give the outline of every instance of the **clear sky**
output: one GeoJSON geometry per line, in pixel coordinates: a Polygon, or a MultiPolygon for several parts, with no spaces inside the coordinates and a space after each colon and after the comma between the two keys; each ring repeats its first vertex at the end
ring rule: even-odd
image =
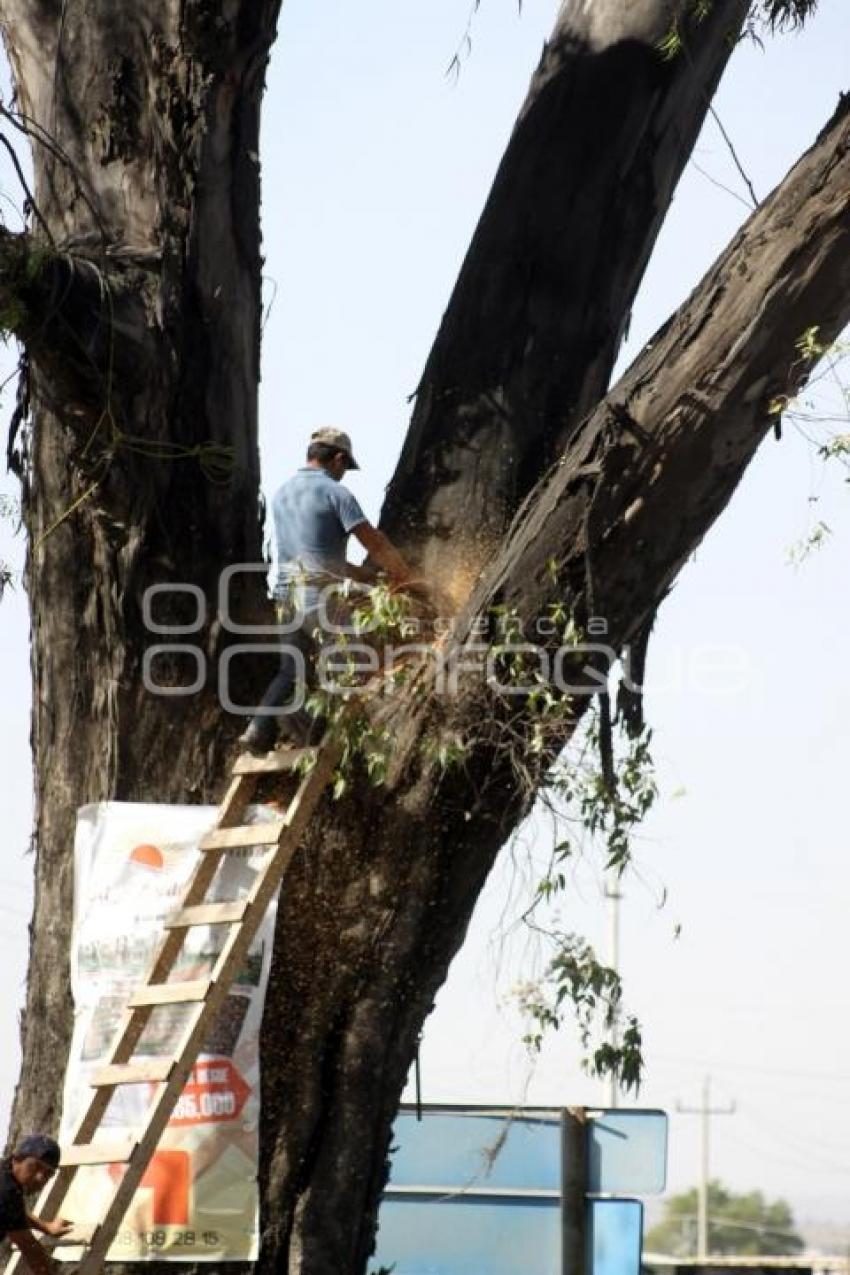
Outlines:
{"type": "MultiPolygon", "coordinates": [[[[645,1025],[649,1069],[641,1103],[669,1108],[697,1103],[703,1075],[710,1072],[716,1103],[737,1099],[738,1112],[713,1122],[712,1170],[731,1186],[785,1195],[803,1217],[833,1219],[850,1232],[850,1034],[845,969],[850,898],[845,801],[850,680],[845,652],[850,496],[841,473],[825,471],[794,428],[766,443],[727,513],[686,569],[660,617],[652,647],[649,704],[663,793],[638,845],[636,870],[623,887],[622,955],[627,1001],[645,1025]],[[798,569],[788,564],[788,551],[821,519],[833,529],[825,547],[798,569]],[[710,672],[720,659],[738,661],[735,678],[710,672]]],[[[456,83],[443,74],[464,34],[466,8],[446,0],[364,0],[286,1],[270,74],[263,145],[264,219],[268,302],[262,393],[262,457],[268,492],[299,462],[306,434],[319,423],[351,431],[363,469],[351,484],[368,509],[376,512],[403,438],[413,389],[556,6],[546,0],[486,0],[472,27],[473,48],[456,83]]],[[[522,975],[522,940],[504,936],[518,907],[511,866],[534,853],[537,825],[495,871],[424,1038],[423,1067],[426,1100],[600,1102],[603,1088],[583,1078],[572,1033],[556,1036],[532,1069],[519,1042],[521,1029],[506,993],[522,975]]],[[[844,88],[850,19],[841,0],[824,0],[808,32],[738,49],[716,104],[760,196],[771,188],[823,125],[844,88]]],[[[0,872],[3,1012],[0,1105],[8,1105],[16,1076],[17,1018],[25,961],[30,863],[25,856],[30,824],[26,615],[20,590],[0,603],[3,654],[1,743],[7,852],[0,872]]],[[[635,310],[627,359],[691,289],[747,211],[741,202],[710,179],[746,196],[715,124],[709,122],[681,186],[635,310]]],[[[598,864],[580,865],[561,911],[564,927],[582,929],[605,949],[607,923],[598,864]]],[[[676,1189],[694,1182],[698,1166],[696,1119],[672,1115],[670,1181],[676,1189]]],[[[20,562],[21,544],[15,540],[2,553],[20,562]]],[[[1,409],[8,418],[13,390],[7,387],[1,409]]]]}

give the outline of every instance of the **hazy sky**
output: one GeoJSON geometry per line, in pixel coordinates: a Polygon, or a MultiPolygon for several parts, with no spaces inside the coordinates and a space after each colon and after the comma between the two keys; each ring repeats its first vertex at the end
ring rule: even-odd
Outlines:
{"type": "MultiPolygon", "coordinates": [[[[660,616],[652,646],[648,706],[664,793],[638,844],[636,869],[625,883],[621,945],[627,1000],[644,1024],[649,1068],[641,1105],[695,1105],[706,1072],[719,1105],[737,1099],[738,1113],[713,1122],[712,1170],[731,1186],[785,1195],[802,1216],[832,1218],[850,1230],[850,1035],[845,971],[850,893],[845,812],[850,678],[842,640],[848,628],[847,573],[850,496],[840,471],[824,471],[810,445],[791,427],[780,442],[767,442],[726,514],[684,573],[660,616]],[[788,564],[788,551],[821,519],[833,529],[825,547],[798,569],[788,564]]],[[[472,27],[473,49],[456,84],[443,73],[464,33],[466,7],[446,0],[364,0],[286,1],[271,70],[263,141],[265,254],[271,310],[265,331],[261,452],[268,491],[299,462],[308,430],[328,422],[352,431],[363,470],[350,483],[368,509],[376,511],[403,437],[413,389],[556,6],[547,0],[487,0],[472,27]]],[[[422,1059],[426,1100],[600,1102],[604,1090],[582,1077],[573,1033],[554,1038],[531,1068],[507,992],[522,975],[523,938],[507,933],[519,907],[515,880],[543,843],[534,824],[494,873],[425,1035],[422,1059]]],[[[808,32],[738,49],[716,105],[760,196],[767,193],[824,124],[844,88],[850,20],[841,0],[824,0],[808,32]]],[[[9,1105],[16,1075],[17,1013],[25,964],[30,877],[27,622],[20,590],[0,603],[4,658],[0,739],[7,852],[0,875],[4,1013],[0,1106],[9,1105]]],[[[709,122],[681,186],[635,310],[627,359],[689,292],[746,213],[742,185],[714,122],[709,122]]],[[[605,947],[607,922],[598,863],[578,866],[561,918],[605,947]]],[[[695,1181],[698,1163],[695,1118],[672,1115],[670,1181],[676,1189],[695,1181]]],[[[2,551],[21,563],[20,541],[2,551]]]]}

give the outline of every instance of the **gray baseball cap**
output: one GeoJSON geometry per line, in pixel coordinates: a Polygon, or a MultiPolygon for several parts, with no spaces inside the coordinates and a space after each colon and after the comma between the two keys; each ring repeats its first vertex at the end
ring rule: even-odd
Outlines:
{"type": "Polygon", "coordinates": [[[344,432],[331,427],[322,427],[312,433],[310,441],[324,444],[344,452],[348,458],[350,468],[355,470],[360,468],[354,457],[350,436],[344,432]]]}

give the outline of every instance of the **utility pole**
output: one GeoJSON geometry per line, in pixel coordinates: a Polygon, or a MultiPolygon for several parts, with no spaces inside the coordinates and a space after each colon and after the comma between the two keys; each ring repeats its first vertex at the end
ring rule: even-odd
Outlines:
{"type": "MultiPolygon", "coordinates": [[[[606,877],[605,896],[609,903],[609,967],[619,974],[620,954],[619,912],[622,895],[620,888],[620,876],[616,869],[610,869],[606,877]]],[[[609,1077],[608,1104],[609,1108],[617,1108],[619,1099],[617,1079],[613,1073],[609,1077]]],[[[610,1030],[610,1044],[615,1050],[619,1044],[619,1026],[617,1010],[614,1012],[610,1030]]]]}
{"type": "Polygon", "coordinates": [[[733,1100],[728,1106],[712,1108],[710,1104],[710,1077],[706,1075],[703,1081],[702,1099],[700,1107],[687,1107],[677,1102],[677,1111],[684,1114],[695,1114],[701,1116],[701,1168],[698,1195],[698,1215],[697,1256],[698,1260],[705,1260],[708,1256],[709,1204],[708,1198],[710,1177],[710,1118],[714,1115],[732,1115],[736,1109],[736,1104],[733,1100]]]}

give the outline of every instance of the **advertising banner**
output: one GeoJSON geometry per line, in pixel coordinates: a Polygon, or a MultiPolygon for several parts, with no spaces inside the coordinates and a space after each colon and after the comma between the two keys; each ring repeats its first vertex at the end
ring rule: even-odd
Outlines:
{"type": "MultiPolygon", "coordinates": [[[[276,917],[272,904],[217,1020],[213,1023],[181,1097],[109,1253],[109,1260],[246,1261],[258,1257],[258,1197],[256,1184],[259,1106],[259,1034],[276,917]]],[[[133,990],[144,980],[163,933],[163,920],[176,910],[199,855],[199,841],[215,822],[216,808],[102,802],[79,810],[75,846],[75,884],[71,974],[75,1021],[59,1141],[69,1141],[92,1094],[88,1081],[105,1060],[133,990]]],[[[61,1214],[80,1224],[98,1222],[123,1171],[122,1165],[79,1169],[61,1214]]],[[[184,982],[208,976],[230,930],[226,925],[191,928],[170,980],[184,982]]],[[[193,1008],[184,1004],[155,1007],[133,1061],[174,1055],[193,1008]]],[[[117,1088],[97,1137],[111,1140],[141,1127],[158,1086],[144,1083],[117,1088]]],[[[208,901],[240,899],[247,894],[268,849],[229,852],[207,896],[208,901]]],[[[275,817],[275,812],[257,806],[248,822],[275,817]]],[[[56,1257],[74,1261],[80,1251],[57,1249],[56,1257]]]]}

